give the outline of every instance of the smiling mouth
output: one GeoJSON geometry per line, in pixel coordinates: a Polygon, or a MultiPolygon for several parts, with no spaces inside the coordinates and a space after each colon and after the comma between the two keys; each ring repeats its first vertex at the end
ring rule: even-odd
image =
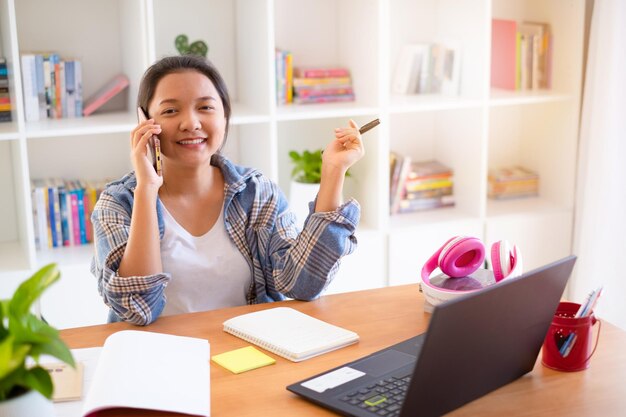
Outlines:
{"type": "Polygon", "coordinates": [[[206,142],[206,139],[200,138],[196,139],[194,139],[182,140],[177,142],[178,144],[187,145],[195,145],[200,144],[206,142]]]}

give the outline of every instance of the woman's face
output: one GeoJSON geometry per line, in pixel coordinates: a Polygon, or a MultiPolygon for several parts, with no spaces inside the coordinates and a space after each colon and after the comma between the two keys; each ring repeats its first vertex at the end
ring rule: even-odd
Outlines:
{"type": "Polygon", "coordinates": [[[177,164],[184,166],[191,167],[210,162],[211,156],[218,151],[224,139],[226,120],[222,101],[215,87],[209,78],[196,71],[190,70],[166,75],[158,83],[148,109],[149,114],[162,129],[159,135],[163,157],[167,164],[177,164]]]}

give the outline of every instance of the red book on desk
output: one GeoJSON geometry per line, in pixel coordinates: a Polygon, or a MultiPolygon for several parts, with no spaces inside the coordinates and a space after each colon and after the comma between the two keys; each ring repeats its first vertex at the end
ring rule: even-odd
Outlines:
{"type": "Polygon", "coordinates": [[[83,113],[84,116],[88,116],[107,102],[116,95],[125,89],[130,84],[128,79],[125,75],[121,74],[116,76],[106,84],[86,101],[83,113]]]}
{"type": "Polygon", "coordinates": [[[515,21],[510,20],[492,19],[492,26],[491,57],[491,86],[493,87],[511,90],[516,90],[516,38],[517,26],[515,21]]]}

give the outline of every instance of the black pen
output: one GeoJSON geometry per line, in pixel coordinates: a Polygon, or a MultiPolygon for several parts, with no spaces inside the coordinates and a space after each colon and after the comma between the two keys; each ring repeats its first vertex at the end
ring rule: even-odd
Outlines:
{"type": "Polygon", "coordinates": [[[379,124],[380,124],[380,120],[377,118],[364,125],[359,129],[359,133],[362,134],[364,134],[365,133],[379,124]]]}

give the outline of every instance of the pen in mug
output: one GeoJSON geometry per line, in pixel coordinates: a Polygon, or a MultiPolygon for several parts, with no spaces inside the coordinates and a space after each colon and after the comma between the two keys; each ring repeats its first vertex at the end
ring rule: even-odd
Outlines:
{"type": "Polygon", "coordinates": [[[603,287],[599,287],[594,293],[587,304],[585,305],[583,310],[580,317],[584,317],[588,316],[595,306],[602,292],[603,287]]]}
{"type": "Polygon", "coordinates": [[[359,133],[362,134],[364,134],[365,133],[379,124],[380,124],[380,120],[377,118],[373,120],[364,125],[359,129],[359,133]]]}
{"type": "MultiPolygon", "coordinates": [[[[575,341],[576,335],[572,331],[567,337],[565,341],[560,348],[559,352],[563,358],[570,354],[572,348],[575,341]]],[[[581,318],[586,308],[594,297],[597,290],[594,290],[588,294],[583,304],[581,304],[573,318],[581,318]]]]}
{"type": "MultiPolygon", "coordinates": [[[[603,288],[599,286],[599,288],[592,291],[588,296],[585,303],[580,307],[574,317],[579,318],[588,316],[595,306],[599,297],[600,297],[603,288]]],[[[576,341],[577,337],[576,333],[571,333],[561,347],[559,351],[564,358],[569,355],[576,341]]]]}
{"type": "Polygon", "coordinates": [[[565,349],[562,355],[565,358],[570,354],[577,339],[577,334],[573,333],[571,333],[568,337],[568,339],[565,344],[564,343],[565,349]]]}

